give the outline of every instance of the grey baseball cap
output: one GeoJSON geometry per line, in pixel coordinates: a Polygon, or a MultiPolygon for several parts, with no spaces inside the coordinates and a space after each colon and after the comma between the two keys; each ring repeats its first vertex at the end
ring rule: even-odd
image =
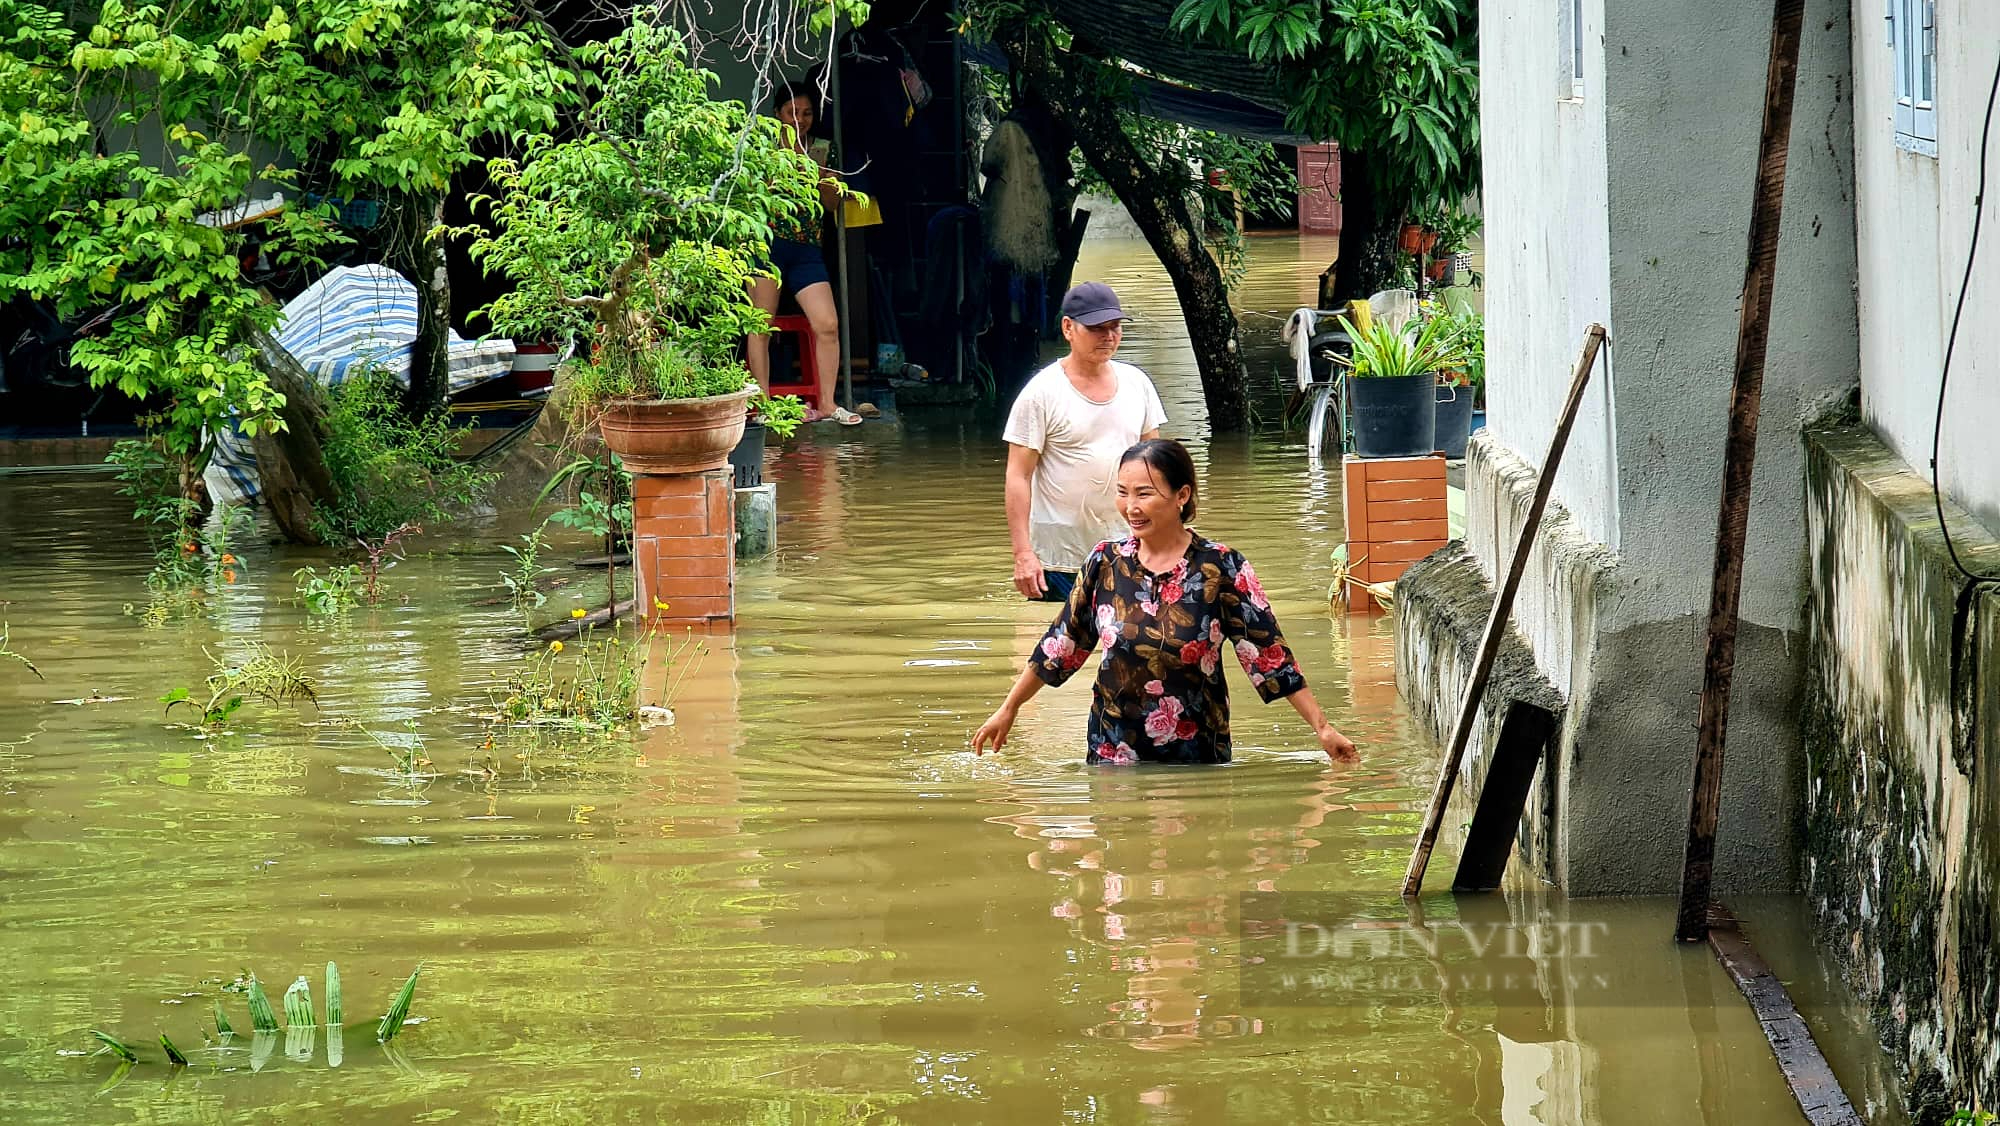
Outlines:
{"type": "Polygon", "coordinates": [[[1086,326],[1098,326],[1109,322],[1129,319],[1122,309],[1116,295],[1110,287],[1100,282],[1084,282],[1070,288],[1061,302],[1061,316],[1086,326]]]}

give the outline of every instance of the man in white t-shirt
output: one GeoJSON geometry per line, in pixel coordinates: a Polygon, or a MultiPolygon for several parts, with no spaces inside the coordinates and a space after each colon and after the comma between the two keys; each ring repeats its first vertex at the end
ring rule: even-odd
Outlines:
{"type": "Polygon", "coordinates": [[[1124,315],[1114,291],[1100,282],[1087,282],[1072,287],[1063,299],[1061,328],[1071,350],[1068,356],[1033,376],[1014,401],[1003,437],[1009,444],[1005,504],[1014,557],[1014,584],[1026,599],[1066,601],[1082,563],[1098,543],[1127,534],[1116,504],[1115,482],[1120,455],[1140,439],[1156,437],[1166,415],[1152,383],[1138,367],[1113,360],[1121,342],[1124,315]]]}

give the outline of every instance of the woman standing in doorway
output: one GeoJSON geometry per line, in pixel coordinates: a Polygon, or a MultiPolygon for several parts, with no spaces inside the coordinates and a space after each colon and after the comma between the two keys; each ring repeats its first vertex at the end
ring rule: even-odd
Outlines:
{"type": "Polygon", "coordinates": [[[1227,690],[1222,673],[1224,647],[1231,648],[1264,702],[1285,698],[1313,729],[1320,745],[1334,762],[1358,762],[1356,746],[1328,722],[1296,666],[1253,569],[1241,554],[1188,528],[1197,506],[1194,465],[1185,448],[1173,440],[1153,439],[1133,445],[1121,456],[1116,485],[1119,509],[1133,534],[1121,542],[1100,544],[1085,561],[1068,600],[1004,702],[972,738],[975,752],[1004,746],[1019,709],[1043,684],[1060,685],[1082,666],[1093,649],[1104,649],[1089,719],[1087,763],[1117,765],[1141,762],[1226,764],[1232,757],[1227,690]]]}
{"type": "MultiPolygon", "coordinates": [[[[770,264],[779,278],[755,277],[749,286],[752,302],[769,314],[777,312],[781,282],[789,288],[812,328],[817,364],[818,413],[808,416],[815,419],[830,417],[846,426],[860,423],[860,417],[835,404],[834,385],[840,362],[840,337],[836,302],[820,243],[820,221],[813,217],[776,231],[770,245],[770,264]]],[[[817,119],[817,100],[809,84],[787,81],[775,94],[773,114],[782,125],[787,142],[800,152],[812,157],[819,168],[822,208],[840,207],[839,189],[833,173],[826,168],[823,151],[809,141],[817,119]]],[[[770,385],[770,335],[759,334],[748,337],[748,366],[757,383],[768,392],[770,385]]]]}

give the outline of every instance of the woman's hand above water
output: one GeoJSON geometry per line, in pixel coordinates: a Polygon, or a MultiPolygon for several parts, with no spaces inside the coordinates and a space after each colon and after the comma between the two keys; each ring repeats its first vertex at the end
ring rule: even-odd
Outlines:
{"type": "Polygon", "coordinates": [[[1286,698],[1298,713],[1314,730],[1317,740],[1332,762],[1344,764],[1359,763],[1360,757],[1356,745],[1328,721],[1309,688],[1303,686],[1286,698]]]}
{"type": "Polygon", "coordinates": [[[1332,762],[1347,764],[1359,763],[1360,757],[1356,745],[1330,723],[1322,722],[1316,730],[1316,737],[1332,762]]]}
{"type": "Polygon", "coordinates": [[[1004,748],[1016,717],[1015,710],[1003,704],[973,735],[972,747],[976,754],[983,754],[985,746],[990,745],[996,752],[1004,748]]]}

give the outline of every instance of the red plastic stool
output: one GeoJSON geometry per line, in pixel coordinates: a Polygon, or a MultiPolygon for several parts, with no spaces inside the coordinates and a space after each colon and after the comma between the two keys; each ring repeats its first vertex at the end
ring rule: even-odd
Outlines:
{"type": "Polygon", "coordinates": [[[770,394],[774,396],[794,395],[815,411],[822,410],[818,385],[815,336],[808,319],[803,314],[771,317],[772,334],[785,333],[796,338],[803,382],[787,382],[782,378],[790,376],[790,372],[780,372],[774,364],[770,373],[770,394]]]}

